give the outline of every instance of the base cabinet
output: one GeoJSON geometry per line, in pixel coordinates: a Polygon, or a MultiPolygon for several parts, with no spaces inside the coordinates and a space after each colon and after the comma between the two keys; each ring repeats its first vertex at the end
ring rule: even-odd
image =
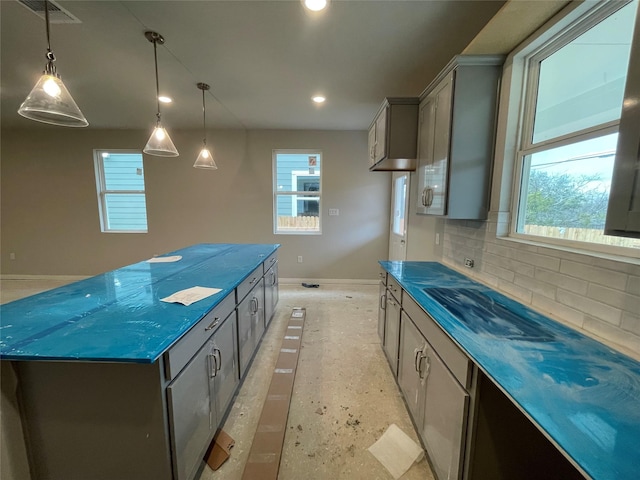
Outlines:
{"type": "Polygon", "coordinates": [[[278,273],[278,266],[277,262],[265,273],[264,282],[265,302],[265,327],[267,326],[274,316],[276,306],[278,302],[279,298],[278,273]]]}
{"type": "Polygon", "coordinates": [[[399,302],[387,290],[386,307],[386,314],[385,331],[383,347],[393,373],[397,376],[398,368],[398,350],[400,327],[400,323],[401,307],[399,302]]]}
{"type": "Polygon", "coordinates": [[[379,338],[382,345],[384,345],[385,333],[386,311],[386,288],[385,284],[381,282],[379,288],[378,311],[378,327],[377,329],[379,338]]]}
{"type": "Polygon", "coordinates": [[[240,378],[244,377],[249,363],[259,343],[265,328],[264,287],[264,279],[260,279],[248,294],[238,305],[238,339],[239,361],[239,374],[240,378]]]}
{"type": "Polygon", "coordinates": [[[407,314],[403,311],[402,316],[400,339],[400,358],[398,376],[398,382],[412,417],[427,451],[435,474],[438,479],[454,480],[462,478],[462,466],[469,399],[469,394],[459,383],[407,314]]]}

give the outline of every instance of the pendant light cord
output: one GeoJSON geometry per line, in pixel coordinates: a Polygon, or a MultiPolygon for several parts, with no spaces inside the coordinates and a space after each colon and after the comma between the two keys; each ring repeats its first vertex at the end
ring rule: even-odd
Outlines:
{"type": "Polygon", "coordinates": [[[206,148],[206,117],[205,96],[205,90],[203,87],[202,92],[203,113],[203,143],[206,148]]]}
{"type": "Polygon", "coordinates": [[[159,88],[159,77],[158,72],[157,49],[157,41],[154,37],[153,41],[154,49],[155,68],[156,88],[157,96],[156,94],[157,104],[157,120],[160,124],[161,115],[160,111],[159,88]]]}
{"type": "Polygon", "coordinates": [[[45,15],[46,28],[47,44],[47,51],[46,56],[47,60],[47,64],[45,68],[45,73],[49,75],[56,76],[56,70],[54,65],[55,57],[51,50],[50,37],[50,25],[49,16],[48,1],[46,0],[44,1],[45,15]]]}

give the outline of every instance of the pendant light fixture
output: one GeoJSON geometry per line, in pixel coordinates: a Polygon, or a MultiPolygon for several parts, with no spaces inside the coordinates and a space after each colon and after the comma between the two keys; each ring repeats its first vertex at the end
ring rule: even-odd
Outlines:
{"type": "Polygon", "coordinates": [[[157,51],[157,44],[164,44],[164,39],[159,33],[151,31],[146,31],[145,36],[149,42],[153,43],[154,49],[155,73],[156,84],[157,118],[156,126],[147,143],[143,150],[146,154],[157,156],[174,157],[180,155],[170,138],[167,132],[161,124],[160,97],[158,70],[157,51]]]}
{"type": "Polygon", "coordinates": [[[209,169],[216,169],[218,168],[209,149],[207,148],[206,137],[206,116],[205,95],[205,91],[210,90],[210,85],[203,83],[198,83],[196,87],[202,91],[203,120],[203,146],[193,166],[196,168],[209,169]]]}
{"type": "Polygon", "coordinates": [[[50,29],[48,1],[44,1],[47,43],[46,63],[44,72],[36,84],[18,110],[19,115],[29,119],[58,126],[77,127],[84,127],[89,124],[68,91],[57,72],[54,63],[56,59],[51,49],[50,38],[50,29]]]}

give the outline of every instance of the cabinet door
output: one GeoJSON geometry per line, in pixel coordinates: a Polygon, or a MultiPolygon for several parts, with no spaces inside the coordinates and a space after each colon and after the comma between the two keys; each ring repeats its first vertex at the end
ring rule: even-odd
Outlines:
{"type": "Polygon", "coordinates": [[[264,331],[264,279],[261,279],[238,306],[238,337],[240,377],[244,376],[248,365],[259,342],[264,331]]]}
{"type": "Polygon", "coordinates": [[[368,142],[369,160],[370,166],[374,165],[376,161],[375,149],[376,147],[376,121],[371,126],[368,135],[368,142]]]}
{"type": "Polygon", "coordinates": [[[435,111],[434,105],[435,105],[433,96],[429,95],[421,103],[419,109],[419,126],[417,150],[418,150],[418,168],[417,172],[418,178],[418,186],[417,213],[422,213],[426,214],[428,210],[427,205],[428,196],[427,187],[427,179],[433,166],[433,136],[434,132],[433,127],[435,111]]]}
{"type": "Polygon", "coordinates": [[[279,299],[278,280],[278,265],[276,262],[267,272],[264,277],[265,285],[265,323],[267,326],[273,317],[279,299]]]}
{"type": "Polygon", "coordinates": [[[387,293],[386,314],[384,349],[393,372],[395,376],[397,376],[398,368],[398,355],[399,335],[400,317],[401,309],[400,305],[391,294],[387,293]]]}
{"type": "Polygon", "coordinates": [[[432,463],[437,479],[457,480],[461,478],[462,468],[462,457],[465,434],[469,395],[459,384],[430,345],[426,344],[425,352],[425,396],[424,417],[421,435],[432,463]]]}
{"type": "Polygon", "coordinates": [[[426,175],[425,181],[426,185],[426,198],[427,208],[426,213],[434,215],[446,215],[446,202],[448,175],[450,144],[453,78],[453,72],[438,85],[433,93],[434,110],[433,115],[433,127],[432,164],[426,175]]]}
{"type": "Polygon", "coordinates": [[[381,160],[386,156],[387,140],[387,122],[389,111],[389,106],[386,106],[380,113],[375,122],[376,133],[375,156],[375,163],[381,160]]]}
{"type": "Polygon", "coordinates": [[[380,283],[379,292],[378,317],[378,334],[382,345],[384,345],[385,332],[386,310],[386,285],[382,282],[380,283]]]}
{"type": "MultiPolygon", "coordinates": [[[[217,331],[213,337],[214,371],[214,385],[216,414],[217,422],[221,420],[229,405],[236,389],[239,383],[239,370],[236,347],[237,343],[236,312],[234,311],[217,331]]],[[[217,423],[212,426],[214,430],[218,427],[217,423]]]]}
{"type": "Polygon", "coordinates": [[[167,387],[170,421],[172,456],[176,480],[183,480],[190,479],[202,460],[202,456],[215,430],[217,422],[212,393],[213,387],[211,380],[215,372],[213,340],[210,339],[199,351],[191,361],[172,383],[167,387]]]}
{"type": "Polygon", "coordinates": [[[636,26],[632,43],[622,111],[619,129],[619,134],[610,195],[605,227],[605,233],[609,235],[625,236],[640,238],[640,104],[638,100],[640,96],[640,8],[636,14],[636,26]]]}
{"type": "Polygon", "coordinates": [[[424,410],[424,377],[426,373],[426,357],[424,353],[426,346],[426,341],[408,315],[403,312],[402,317],[400,333],[399,361],[398,372],[398,383],[403,394],[408,407],[416,425],[422,425],[424,410]]]}

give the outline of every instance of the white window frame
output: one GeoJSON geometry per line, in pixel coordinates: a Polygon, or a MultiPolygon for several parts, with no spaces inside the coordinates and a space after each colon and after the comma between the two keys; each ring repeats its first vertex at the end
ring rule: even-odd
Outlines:
{"type": "MultiPolygon", "coordinates": [[[[272,168],[273,190],[273,230],[275,235],[322,235],[322,171],[324,162],[323,153],[320,149],[274,149],[272,152],[272,168]],[[318,172],[310,175],[306,172],[299,170],[294,170],[291,172],[292,180],[297,179],[297,176],[317,176],[319,179],[319,191],[308,194],[297,190],[285,191],[279,191],[277,183],[277,158],[278,154],[286,154],[317,155],[320,159],[320,164],[317,168],[318,172]],[[312,199],[318,199],[318,231],[290,231],[278,230],[278,218],[277,201],[279,196],[291,196],[294,203],[292,211],[297,213],[297,200],[301,197],[312,199]]],[[[297,182],[293,182],[292,185],[297,185],[297,182]]]]}
{"type": "MultiPolygon", "coordinates": [[[[542,33],[514,51],[511,55],[513,63],[512,82],[509,95],[516,96],[519,103],[518,125],[516,132],[515,156],[514,161],[511,206],[511,216],[508,236],[513,239],[541,244],[552,247],[557,247],[630,257],[640,257],[638,249],[586,242],[581,242],[522,233],[517,231],[522,206],[520,205],[523,169],[528,155],[554,147],[559,147],[618,132],[619,120],[609,122],[551,139],[532,144],[532,136],[535,114],[535,101],[527,101],[535,98],[539,73],[539,60],[558,50],[633,0],[620,1],[584,2],[551,26],[547,26],[542,33]]],[[[511,108],[513,99],[509,98],[511,108]]]]}
{"type": "Polygon", "coordinates": [[[106,194],[144,194],[146,200],[146,190],[128,190],[124,191],[118,190],[107,190],[104,170],[103,153],[128,154],[138,154],[142,155],[142,152],[138,150],[120,149],[94,149],[94,167],[96,178],[99,218],[102,233],[148,233],[148,214],[147,217],[147,229],[141,230],[118,230],[109,228],[107,215],[106,194]]]}

